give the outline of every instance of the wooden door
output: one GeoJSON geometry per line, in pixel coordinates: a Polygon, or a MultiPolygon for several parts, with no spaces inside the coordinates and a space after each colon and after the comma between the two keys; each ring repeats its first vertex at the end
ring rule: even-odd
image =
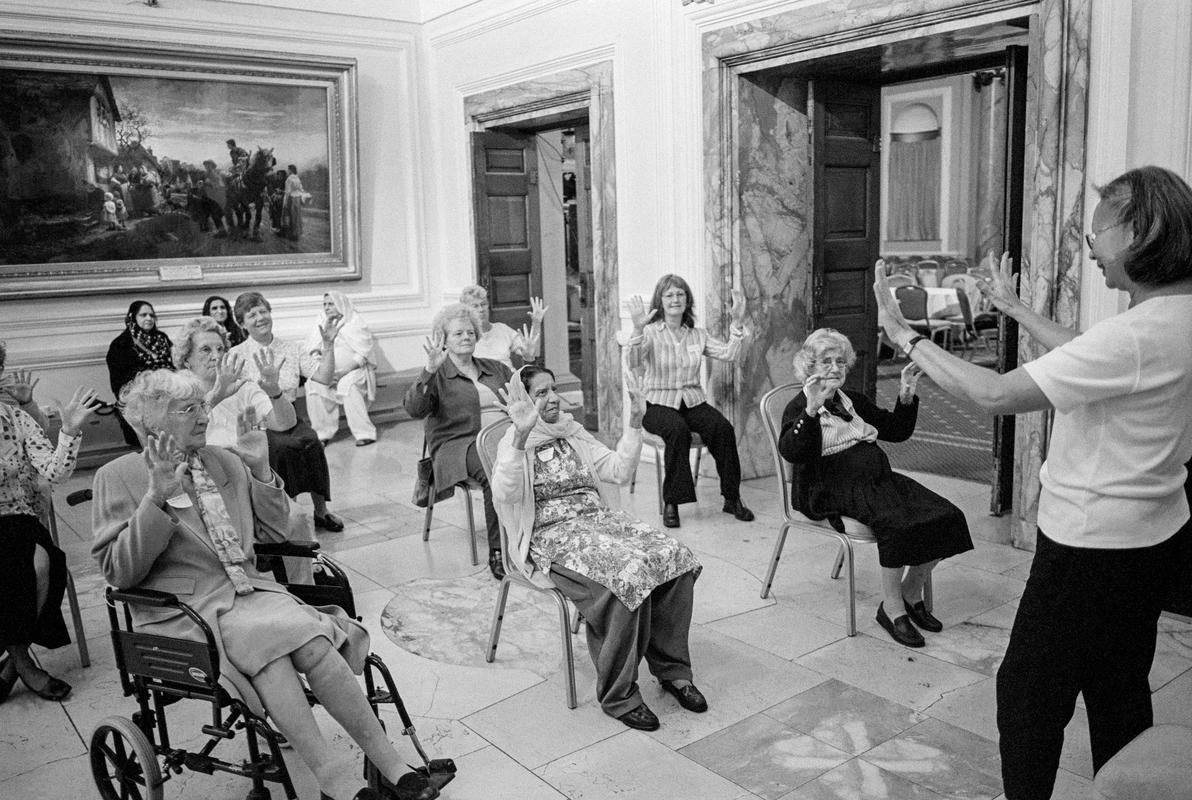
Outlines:
{"type": "Polygon", "coordinates": [[[529,322],[530,298],[542,294],[541,253],[538,206],[537,161],[534,135],[491,131],[473,133],[473,174],[477,248],[478,282],[488,290],[491,320],[502,322],[517,330],[529,322]]]}
{"type": "Polygon", "coordinates": [[[813,328],[833,327],[848,337],[857,353],[857,362],[849,374],[846,386],[873,399],[876,391],[877,335],[875,302],[872,292],[873,270],[880,248],[880,89],[876,86],[815,79],[810,82],[814,179],[813,289],[812,312],[813,328]]]}
{"type": "Polygon", "coordinates": [[[595,322],[596,290],[594,277],[592,204],[591,197],[591,144],[590,129],[586,124],[575,127],[576,144],[575,151],[576,173],[576,237],[578,248],[578,267],[580,283],[580,337],[582,366],[579,374],[583,394],[584,426],[593,432],[599,429],[596,361],[595,322]]]}

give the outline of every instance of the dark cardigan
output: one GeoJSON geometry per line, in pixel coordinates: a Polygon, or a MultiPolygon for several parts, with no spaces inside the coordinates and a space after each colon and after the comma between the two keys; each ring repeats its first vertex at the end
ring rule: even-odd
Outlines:
{"type": "MultiPolygon", "coordinates": [[[[807,398],[801,391],[788,404],[783,414],[778,452],[792,465],[791,495],[792,507],[814,520],[827,520],[837,530],[843,532],[844,527],[839,514],[824,510],[821,502],[823,479],[821,473],[822,446],[822,432],[818,415],[814,419],[805,414],[807,398]]],[[[916,395],[909,405],[897,401],[893,411],[881,409],[863,395],[845,390],[856,412],[863,420],[877,429],[879,441],[904,442],[913,434],[916,424],[919,399],[916,395]]]]}

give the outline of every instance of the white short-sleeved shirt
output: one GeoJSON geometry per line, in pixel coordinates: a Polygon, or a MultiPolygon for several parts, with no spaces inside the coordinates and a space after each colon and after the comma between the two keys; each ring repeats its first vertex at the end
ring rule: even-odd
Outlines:
{"type": "Polygon", "coordinates": [[[1102,322],[1023,367],[1057,410],[1048,453],[1040,474],[1039,526],[1051,539],[1068,546],[1113,549],[1152,546],[1172,536],[1190,517],[1184,487],[1187,463],[1192,457],[1192,294],[1150,298],[1123,313],[1102,322]]]}
{"type": "Polygon", "coordinates": [[[512,369],[511,353],[516,352],[520,353],[524,351],[527,345],[525,338],[511,327],[501,322],[493,322],[489,331],[483,334],[477,342],[472,357],[491,359],[501,361],[512,369]]]}

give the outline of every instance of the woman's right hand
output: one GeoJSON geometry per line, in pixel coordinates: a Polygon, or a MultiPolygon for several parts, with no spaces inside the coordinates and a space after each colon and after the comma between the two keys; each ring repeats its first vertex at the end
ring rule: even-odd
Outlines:
{"type": "Polygon", "coordinates": [[[1010,316],[1017,310],[1024,307],[1016,291],[1017,277],[1013,273],[1013,263],[1008,251],[1003,253],[998,265],[994,265],[994,256],[991,250],[988,256],[989,266],[991,277],[988,281],[978,281],[978,288],[984,297],[990,301],[996,309],[1010,316]]]}
{"type": "Polygon", "coordinates": [[[540,412],[547,399],[543,398],[536,402],[531,399],[521,380],[520,369],[512,375],[504,389],[497,390],[503,403],[497,403],[498,407],[502,408],[509,417],[518,436],[523,437],[532,430],[539,417],[540,412]]]}
{"type": "Polygon", "coordinates": [[[188,468],[186,460],[178,461],[173,435],[167,433],[163,435],[148,435],[143,455],[148,471],[148,486],[147,495],[153,504],[159,506],[182,492],[188,468]]]}
{"type": "Polygon", "coordinates": [[[626,302],[626,306],[629,313],[633,327],[634,335],[639,335],[644,331],[644,327],[650,322],[657,313],[655,309],[651,309],[647,311],[643,298],[639,295],[635,295],[626,302]]]}
{"type": "Polygon", "coordinates": [[[818,375],[811,375],[804,381],[803,392],[807,399],[807,414],[815,414],[837,390],[837,382],[818,375]]]}
{"type": "Polygon", "coordinates": [[[245,364],[243,359],[239,353],[227,352],[221,358],[216,370],[212,389],[209,391],[206,399],[209,405],[213,408],[221,402],[236,393],[247,381],[243,374],[245,364]]]}
{"type": "Polygon", "coordinates": [[[426,369],[429,374],[435,373],[447,358],[447,354],[443,332],[436,329],[431,336],[427,337],[424,347],[427,357],[427,364],[426,369]]]}

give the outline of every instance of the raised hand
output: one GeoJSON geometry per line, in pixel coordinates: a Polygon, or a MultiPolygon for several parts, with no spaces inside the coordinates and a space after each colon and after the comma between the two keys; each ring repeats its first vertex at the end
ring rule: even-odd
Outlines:
{"type": "Polygon", "coordinates": [[[991,276],[989,280],[978,281],[978,288],[984,297],[988,299],[996,309],[1010,315],[1017,309],[1024,306],[1016,291],[1017,277],[1013,273],[1013,263],[1007,251],[1003,253],[998,265],[994,265],[994,255],[990,251],[988,259],[991,276]]]}
{"type": "Polygon", "coordinates": [[[531,319],[531,323],[532,327],[540,328],[545,315],[550,308],[544,304],[543,299],[532,297],[530,301],[532,310],[526,313],[531,319]]]}
{"type": "Polygon", "coordinates": [[[271,473],[268,451],[268,440],[258,421],[256,409],[249,405],[237,418],[237,440],[231,449],[238,455],[258,480],[267,481],[271,473]]]}
{"type": "Polygon", "coordinates": [[[444,362],[448,355],[446,350],[444,333],[441,330],[437,329],[433,331],[431,336],[426,337],[426,342],[423,347],[427,357],[427,364],[426,369],[429,374],[435,373],[444,362]]]}
{"type": "Polygon", "coordinates": [[[343,317],[338,317],[333,320],[329,320],[326,325],[317,326],[322,340],[324,352],[329,348],[333,347],[334,342],[343,326],[343,317]]]}
{"type": "Polygon", "coordinates": [[[819,375],[811,375],[804,381],[803,392],[807,399],[806,411],[810,414],[816,413],[830,397],[834,395],[837,389],[838,381],[834,379],[829,379],[819,375]]]}
{"type": "Polygon", "coordinates": [[[643,299],[640,295],[635,295],[626,302],[626,307],[629,312],[635,335],[640,335],[646,325],[656,316],[657,310],[651,309],[647,311],[643,299]]]}
{"type": "Polygon", "coordinates": [[[732,303],[730,310],[730,323],[736,326],[741,326],[746,316],[747,306],[746,298],[743,292],[738,289],[733,289],[731,293],[732,303]]]}
{"type": "Polygon", "coordinates": [[[281,391],[280,384],[280,370],[285,361],[285,355],[279,361],[270,349],[264,348],[253,353],[253,360],[259,376],[258,385],[271,397],[275,396],[281,391]]]}
{"type": "Polygon", "coordinates": [[[29,403],[32,399],[34,389],[40,379],[32,377],[32,373],[26,370],[14,370],[0,385],[0,393],[6,395],[18,404],[23,405],[29,403]]]}
{"type": "Polygon", "coordinates": [[[873,288],[877,309],[877,320],[879,325],[895,345],[901,347],[905,340],[914,335],[903,315],[896,299],[890,291],[887,279],[884,260],[879,259],[876,263],[874,284],[873,288]]]}
{"type": "Polygon", "coordinates": [[[148,472],[148,485],[147,494],[155,505],[160,505],[167,500],[180,494],[184,488],[184,478],[189,470],[185,460],[179,461],[173,436],[169,433],[158,435],[148,435],[143,454],[148,472]]]}
{"type": "Polygon", "coordinates": [[[918,380],[923,375],[923,370],[915,362],[911,361],[901,370],[899,396],[904,402],[908,402],[914,397],[918,380]]]}
{"type": "Polygon", "coordinates": [[[240,354],[235,352],[227,352],[221,357],[216,369],[212,388],[208,393],[206,400],[212,409],[225,399],[235,394],[248,381],[243,375],[245,364],[240,354]]]}
{"type": "Polygon", "coordinates": [[[69,436],[74,436],[79,434],[82,424],[98,409],[103,405],[94,389],[90,387],[83,386],[76,389],[72,398],[62,410],[62,423],[61,432],[69,436]]]}
{"type": "Polygon", "coordinates": [[[625,385],[630,404],[630,427],[640,427],[640,421],[646,410],[646,398],[642,378],[635,370],[625,370],[624,375],[625,385]],[[633,424],[636,419],[638,424],[633,424]]]}
{"type": "Polygon", "coordinates": [[[541,410],[547,399],[541,398],[536,402],[531,399],[521,381],[520,369],[513,375],[504,388],[498,390],[499,398],[505,402],[497,404],[509,417],[516,432],[521,435],[527,434],[534,426],[538,419],[541,410]]]}

